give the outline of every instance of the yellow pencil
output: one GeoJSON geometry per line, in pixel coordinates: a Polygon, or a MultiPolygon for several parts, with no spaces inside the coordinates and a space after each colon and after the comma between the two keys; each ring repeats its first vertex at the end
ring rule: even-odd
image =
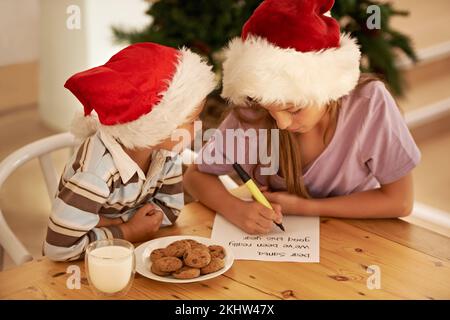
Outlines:
{"type": "MultiPolygon", "coordinates": [[[[258,187],[248,174],[239,164],[235,163],[234,162],[233,167],[242,180],[249,190],[256,201],[260,203],[266,207],[273,210],[273,209],[269,202],[262,193],[258,187]]],[[[274,221],[274,222],[282,231],[286,231],[283,225],[278,223],[274,221]]]]}

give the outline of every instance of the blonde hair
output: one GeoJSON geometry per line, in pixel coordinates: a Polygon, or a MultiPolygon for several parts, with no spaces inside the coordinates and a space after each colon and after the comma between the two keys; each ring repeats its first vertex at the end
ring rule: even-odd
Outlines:
{"type": "MultiPolygon", "coordinates": [[[[302,159],[298,134],[287,130],[279,130],[279,145],[280,173],[284,178],[288,192],[304,198],[311,198],[308,190],[303,180],[302,159]]],[[[251,124],[263,120],[267,129],[273,129],[277,128],[276,122],[265,109],[257,104],[251,104],[248,106],[235,106],[230,110],[235,113],[239,120],[251,124]],[[248,119],[239,111],[250,108],[256,109],[254,110],[261,114],[255,119],[248,119]]],[[[342,103],[342,98],[329,103],[325,106],[326,111],[329,115],[329,124],[332,124],[336,122],[342,103]]],[[[370,82],[380,80],[378,77],[372,74],[361,74],[359,81],[355,89],[359,88],[370,82]]],[[[330,125],[325,131],[324,140],[331,128],[330,125]]],[[[269,134],[268,150],[271,150],[270,145],[270,136],[269,134]]]]}

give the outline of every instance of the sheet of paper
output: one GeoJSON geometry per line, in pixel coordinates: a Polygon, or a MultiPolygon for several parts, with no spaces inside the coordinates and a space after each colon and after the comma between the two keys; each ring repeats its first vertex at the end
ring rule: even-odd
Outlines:
{"type": "Polygon", "coordinates": [[[216,214],[211,237],[213,240],[227,244],[233,250],[236,259],[243,260],[278,261],[305,262],[319,262],[320,258],[319,250],[320,248],[320,219],[316,217],[283,216],[283,224],[286,230],[285,233],[275,225],[270,234],[259,236],[249,235],[226,220],[222,215],[216,214]]]}

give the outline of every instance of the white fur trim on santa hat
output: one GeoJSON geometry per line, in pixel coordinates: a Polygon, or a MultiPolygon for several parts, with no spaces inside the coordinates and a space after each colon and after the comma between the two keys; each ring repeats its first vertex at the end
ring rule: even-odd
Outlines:
{"type": "Polygon", "coordinates": [[[158,105],[154,106],[150,112],[131,122],[123,124],[111,125],[105,125],[99,124],[99,130],[118,140],[123,145],[128,148],[143,148],[155,146],[164,140],[171,137],[172,132],[179,126],[185,124],[195,110],[206,97],[216,86],[215,74],[211,71],[212,67],[207,64],[200,56],[187,49],[183,48],[180,53],[176,71],[171,80],[168,80],[168,89],[162,94],[162,98],[158,105]]]}
{"type": "Polygon", "coordinates": [[[96,116],[92,115],[85,116],[83,112],[79,111],[76,111],[73,119],[71,125],[70,131],[75,137],[78,142],[80,142],[92,135],[98,130],[100,124],[96,116]]]}
{"type": "Polygon", "coordinates": [[[356,86],[360,75],[359,67],[361,54],[357,42],[348,35],[342,34],[340,41],[340,47],[311,52],[300,52],[290,48],[284,49],[274,45],[261,37],[250,36],[244,41],[240,38],[236,38],[231,41],[225,52],[225,61],[223,67],[223,87],[222,96],[235,104],[244,105],[249,97],[264,105],[292,103],[299,106],[322,106],[347,94],[356,86]]]}

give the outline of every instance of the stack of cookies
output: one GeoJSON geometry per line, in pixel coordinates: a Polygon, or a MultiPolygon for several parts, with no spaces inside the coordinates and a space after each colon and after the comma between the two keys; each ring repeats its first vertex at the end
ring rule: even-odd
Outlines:
{"type": "Polygon", "coordinates": [[[217,245],[213,245],[207,246],[191,239],[185,239],[176,241],[172,243],[165,248],[156,249],[152,251],[150,255],[151,267],[151,272],[160,276],[172,276],[177,279],[191,279],[207,274],[212,273],[224,268],[225,264],[224,259],[226,255],[225,249],[221,246],[217,245]]]}

